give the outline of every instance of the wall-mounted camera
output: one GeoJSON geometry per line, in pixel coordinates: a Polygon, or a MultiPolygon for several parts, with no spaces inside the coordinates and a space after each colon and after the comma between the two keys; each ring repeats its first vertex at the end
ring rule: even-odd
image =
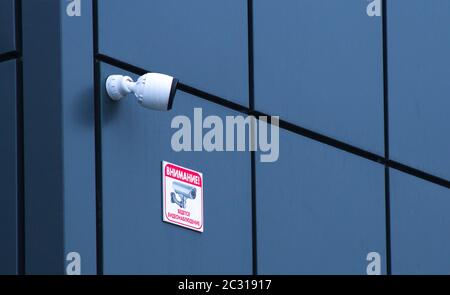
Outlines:
{"type": "Polygon", "coordinates": [[[172,108],[173,101],[177,88],[178,80],[168,75],[156,73],[148,73],[140,77],[135,83],[129,76],[115,75],[109,76],[106,82],[106,90],[111,99],[117,101],[125,97],[130,93],[134,93],[138,100],[138,101],[143,107],[155,110],[166,111],[172,108]]]}

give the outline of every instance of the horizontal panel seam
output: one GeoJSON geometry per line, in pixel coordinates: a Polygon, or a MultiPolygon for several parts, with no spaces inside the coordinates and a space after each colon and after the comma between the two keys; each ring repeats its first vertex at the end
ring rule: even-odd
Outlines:
{"type": "MultiPolygon", "coordinates": [[[[330,137],[316,132],[281,119],[280,118],[279,123],[280,128],[290,132],[327,145],[371,161],[411,175],[446,188],[450,188],[450,181],[442,178],[397,162],[389,160],[384,157],[330,137]]],[[[219,105],[248,115],[252,115],[256,117],[270,117],[270,115],[257,111],[252,110],[249,108],[201,90],[183,83],[179,83],[178,88],[179,90],[219,105]]],[[[95,54],[95,60],[105,63],[138,75],[142,75],[151,71],[142,68],[111,57],[103,54],[95,54]]]]}
{"type": "Polygon", "coordinates": [[[1,53],[0,56],[0,63],[3,62],[9,61],[21,58],[21,56],[20,52],[16,51],[10,51],[12,52],[1,53]]]}

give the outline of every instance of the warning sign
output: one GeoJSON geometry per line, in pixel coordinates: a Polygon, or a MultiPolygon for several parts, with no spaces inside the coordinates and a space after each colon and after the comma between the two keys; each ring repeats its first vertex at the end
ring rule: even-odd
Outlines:
{"type": "Polygon", "coordinates": [[[202,232],[204,228],[203,219],[203,177],[202,173],[195,171],[173,164],[163,161],[162,167],[163,189],[163,221],[174,224],[197,231],[202,232]]]}

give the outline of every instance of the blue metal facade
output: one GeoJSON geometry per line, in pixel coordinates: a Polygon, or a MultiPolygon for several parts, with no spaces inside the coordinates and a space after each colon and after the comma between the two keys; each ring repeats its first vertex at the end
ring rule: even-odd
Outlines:
{"type": "Polygon", "coordinates": [[[15,53],[16,47],[15,4],[14,0],[0,2],[0,97],[2,105],[0,109],[0,183],[1,190],[0,195],[0,232],[3,238],[0,249],[0,262],[1,260],[0,274],[13,274],[19,271],[20,240],[19,235],[19,220],[22,218],[19,216],[21,195],[20,190],[20,179],[18,153],[20,153],[19,149],[18,110],[20,106],[17,102],[18,91],[17,71],[19,62],[14,59],[18,56],[15,53]]]}
{"type": "Polygon", "coordinates": [[[367,16],[367,0],[221,0],[80,0],[81,16],[68,16],[66,10],[70,0],[0,0],[0,231],[0,274],[64,274],[69,252],[80,252],[82,274],[366,274],[368,252],[380,253],[382,274],[450,274],[450,139],[449,99],[450,3],[446,0],[383,1],[383,16],[367,16]],[[174,152],[171,148],[171,119],[177,115],[193,116],[195,107],[203,108],[203,115],[280,115],[280,157],[276,163],[260,163],[258,152],[174,152]],[[205,183],[205,232],[201,234],[161,222],[161,162],[165,160],[203,172],[205,183]],[[151,70],[175,76],[181,83],[171,112],[157,112],[143,109],[131,99],[113,103],[105,92],[105,79],[112,74],[126,74],[134,78],[151,70]]]}

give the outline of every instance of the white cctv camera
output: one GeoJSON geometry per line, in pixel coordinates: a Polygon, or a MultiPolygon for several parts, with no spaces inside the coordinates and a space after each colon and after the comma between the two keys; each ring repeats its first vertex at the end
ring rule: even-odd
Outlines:
{"type": "Polygon", "coordinates": [[[117,101],[133,92],[138,99],[138,101],[143,107],[151,109],[165,111],[171,109],[178,82],[178,80],[170,76],[157,73],[148,73],[140,77],[135,83],[129,76],[115,75],[109,76],[106,82],[106,86],[107,92],[111,99],[117,101]]]}
{"type": "Polygon", "coordinates": [[[171,193],[171,202],[176,204],[182,209],[186,208],[186,203],[187,199],[192,199],[193,201],[196,197],[197,191],[196,193],[196,188],[176,181],[172,183],[172,187],[174,191],[174,192],[171,193]],[[179,198],[176,197],[178,196],[179,198]]]}

